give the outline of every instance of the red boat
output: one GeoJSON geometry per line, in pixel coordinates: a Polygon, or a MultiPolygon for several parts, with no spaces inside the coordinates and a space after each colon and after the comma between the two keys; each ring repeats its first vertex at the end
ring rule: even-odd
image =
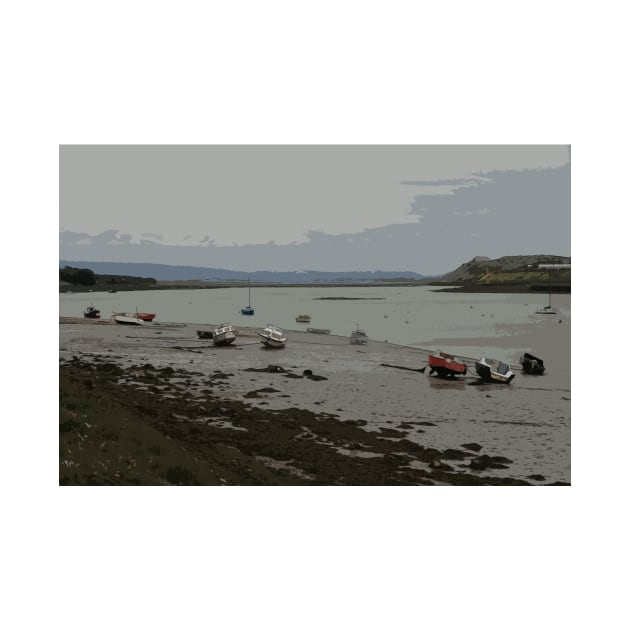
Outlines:
{"type": "Polygon", "coordinates": [[[153,321],[156,315],[151,313],[137,312],[133,315],[137,318],[142,320],[143,321],[153,321]]]}
{"type": "Polygon", "coordinates": [[[467,367],[462,363],[458,362],[454,356],[449,354],[438,351],[430,355],[428,359],[430,370],[430,374],[437,373],[437,376],[453,378],[458,375],[465,375],[467,372],[467,367]]]}

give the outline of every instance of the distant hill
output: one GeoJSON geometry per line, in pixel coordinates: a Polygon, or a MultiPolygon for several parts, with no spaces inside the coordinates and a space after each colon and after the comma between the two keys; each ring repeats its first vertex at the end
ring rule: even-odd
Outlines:
{"type": "Polygon", "coordinates": [[[252,282],[287,283],[331,283],[409,280],[416,281],[432,277],[409,271],[349,271],[329,272],[312,270],[285,272],[263,271],[249,272],[216,268],[166,265],[149,263],[123,263],[74,261],[60,260],[60,268],[67,266],[91,269],[95,274],[154,278],[158,281],[177,281],[200,280],[212,282],[241,281],[251,278],[252,282]]]}
{"type": "Polygon", "coordinates": [[[552,255],[542,255],[506,256],[496,259],[492,259],[482,256],[477,256],[453,271],[433,280],[428,284],[435,285],[461,285],[468,290],[487,290],[519,287],[526,290],[537,291],[547,291],[551,283],[553,292],[570,292],[571,269],[552,269],[540,268],[539,265],[567,265],[571,263],[571,257],[552,255]]]}

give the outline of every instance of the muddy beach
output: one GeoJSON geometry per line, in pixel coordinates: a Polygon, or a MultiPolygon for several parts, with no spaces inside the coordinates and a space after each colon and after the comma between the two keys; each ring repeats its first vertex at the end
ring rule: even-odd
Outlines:
{"type": "MultiPolygon", "coordinates": [[[[479,384],[472,368],[467,376],[451,382],[417,371],[426,365],[426,351],[371,340],[366,346],[350,345],[348,337],[287,331],[288,343],[285,349],[267,350],[260,344],[254,328],[238,327],[239,334],[233,346],[214,347],[211,340],[198,338],[197,331],[204,325],[159,323],[143,326],[119,326],[107,320],[60,318],[60,484],[221,485],[562,485],[570,483],[570,375],[550,369],[550,374],[535,378],[519,372],[512,386],[479,384]]],[[[513,331],[510,344],[521,335],[530,343],[544,331],[513,331]]],[[[560,330],[569,342],[571,332],[566,325],[560,330]]],[[[545,331],[557,340],[558,329],[545,331]]]]}

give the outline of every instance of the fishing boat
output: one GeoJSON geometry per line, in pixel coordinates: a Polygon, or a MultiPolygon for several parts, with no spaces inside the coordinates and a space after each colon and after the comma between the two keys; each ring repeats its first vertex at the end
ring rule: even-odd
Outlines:
{"type": "Polygon", "coordinates": [[[301,323],[310,323],[311,319],[311,316],[307,314],[299,314],[295,319],[296,322],[301,323]]]}
{"type": "Polygon", "coordinates": [[[131,325],[143,325],[144,321],[136,317],[135,314],[121,312],[119,313],[113,313],[112,316],[113,321],[118,324],[131,325]]]}
{"type": "Polygon", "coordinates": [[[284,347],[287,341],[287,338],[283,330],[274,325],[268,324],[264,329],[258,332],[261,339],[261,343],[265,346],[271,348],[279,348],[284,347]]]}
{"type": "Polygon", "coordinates": [[[306,330],[307,333],[320,334],[326,334],[326,335],[331,333],[331,329],[326,329],[314,328],[308,327],[306,330]]]}
{"type": "Polygon", "coordinates": [[[467,372],[467,366],[460,362],[458,362],[455,356],[443,352],[438,351],[428,356],[428,361],[430,369],[430,374],[436,373],[438,376],[446,378],[453,378],[459,375],[465,375],[467,372]]]}
{"type": "Polygon", "coordinates": [[[476,371],[483,381],[494,382],[509,384],[513,379],[515,375],[511,370],[509,365],[498,360],[484,357],[475,362],[476,371]]]}
{"type": "Polygon", "coordinates": [[[248,293],[248,306],[244,308],[241,309],[241,314],[249,316],[254,315],[254,310],[251,305],[251,276],[249,280],[248,293]]]}
{"type": "Polygon", "coordinates": [[[85,318],[94,318],[92,319],[100,318],[100,310],[96,309],[93,305],[89,305],[85,310],[83,314],[85,318]]]}
{"type": "Polygon", "coordinates": [[[357,328],[351,333],[350,338],[350,343],[360,345],[368,343],[368,337],[366,333],[363,329],[359,328],[359,326],[357,323],[357,328]]]}
{"type": "Polygon", "coordinates": [[[521,356],[519,360],[525,373],[538,375],[543,374],[545,369],[543,360],[531,354],[526,352],[521,356]]]}
{"type": "Polygon", "coordinates": [[[223,323],[214,327],[212,333],[213,345],[218,346],[229,345],[235,341],[237,335],[234,326],[228,323],[223,323]]]}

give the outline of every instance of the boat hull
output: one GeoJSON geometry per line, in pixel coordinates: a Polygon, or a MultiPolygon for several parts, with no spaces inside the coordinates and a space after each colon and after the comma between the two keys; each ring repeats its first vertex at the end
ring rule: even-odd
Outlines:
{"type": "Polygon", "coordinates": [[[142,320],[143,321],[149,321],[147,322],[153,321],[156,315],[151,313],[147,313],[137,312],[136,314],[135,312],[135,317],[142,320]]]}
{"type": "Polygon", "coordinates": [[[116,314],[111,317],[115,323],[123,325],[142,325],[144,324],[143,320],[137,318],[131,315],[116,314]]]}
{"type": "Polygon", "coordinates": [[[236,337],[233,333],[231,335],[227,334],[223,334],[215,336],[213,336],[213,344],[216,346],[223,346],[232,344],[235,341],[236,337]]]}

